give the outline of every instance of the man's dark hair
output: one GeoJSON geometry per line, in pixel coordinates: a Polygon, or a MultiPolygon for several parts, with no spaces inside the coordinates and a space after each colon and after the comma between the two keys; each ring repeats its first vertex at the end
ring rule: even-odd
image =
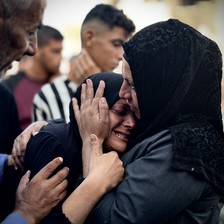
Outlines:
{"type": "Polygon", "coordinates": [[[100,21],[104,24],[110,29],[112,29],[115,27],[120,27],[124,29],[126,31],[127,35],[129,35],[135,31],[135,26],[132,20],[127,17],[123,12],[123,10],[120,10],[111,5],[107,4],[99,4],[89,11],[89,12],[86,16],[83,22],[82,26],[91,21],[96,20],[100,21]]]}
{"type": "Polygon", "coordinates": [[[47,45],[50,40],[62,41],[63,39],[63,35],[56,29],[52,27],[46,25],[42,26],[40,30],[38,30],[37,35],[38,48],[39,47],[41,47],[47,45]]]}

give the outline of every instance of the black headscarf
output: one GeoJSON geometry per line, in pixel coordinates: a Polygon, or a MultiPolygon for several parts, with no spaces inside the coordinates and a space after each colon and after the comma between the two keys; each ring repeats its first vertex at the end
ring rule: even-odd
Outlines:
{"type": "Polygon", "coordinates": [[[188,25],[174,19],[153,24],[146,27],[137,33],[123,46],[125,52],[124,56],[130,66],[135,87],[141,116],[138,141],[150,136],[164,129],[170,129],[173,137],[174,161],[174,167],[187,170],[196,167],[194,172],[201,174],[210,182],[216,186],[220,191],[224,192],[224,149],[221,113],[221,89],[222,67],[222,58],[221,53],[216,43],[203,35],[188,25]]]}
{"type": "MultiPolygon", "coordinates": [[[[119,91],[123,82],[123,78],[121,74],[116,73],[112,72],[103,72],[92,75],[89,78],[87,78],[92,80],[94,89],[94,94],[96,91],[100,81],[102,80],[104,81],[106,86],[104,91],[104,95],[102,95],[106,98],[109,108],[111,108],[115,102],[119,99],[119,91]]],[[[70,120],[72,125],[74,124],[77,128],[77,124],[75,119],[74,112],[72,105],[72,103],[70,103],[70,120]]],[[[77,90],[74,96],[77,100],[78,102],[79,107],[80,105],[81,89],[81,85],[77,90]]],[[[85,81],[82,83],[86,83],[86,79],[85,81]]]]}
{"type": "Polygon", "coordinates": [[[143,29],[139,32],[124,45],[125,56],[130,66],[137,95],[141,116],[141,121],[147,126],[149,134],[176,123],[179,115],[199,114],[203,115],[210,119],[219,131],[222,131],[221,112],[220,104],[221,100],[221,87],[222,65],[221,53],[216,43],[206,37],[191,27],[177,20],[171,19],[165,22],[160,22],[149,26],[143,29]]]}

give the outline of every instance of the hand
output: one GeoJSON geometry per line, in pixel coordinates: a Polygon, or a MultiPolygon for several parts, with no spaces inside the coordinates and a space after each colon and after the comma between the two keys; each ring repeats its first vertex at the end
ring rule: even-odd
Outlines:
{"type": "Polygon", "coordinates": [[[100,141],[101,144],[108,135],[109,129],[109,110],[108,105],[105,98],[103,96],[102,98],[104,91],[105,87],[105,83],[101,80],[94,98],[94,93],[93,84],[91,80],[87,78],[87,83],[82,85],[81,100],[81,102],[80,109],[75,98],[73,100],[73,107],[75,115],[78,125],[80,134],[82,138],[83,142],[87,139],[89,139],[90,135],[93,134],[97,135],[100,141]]]}
{"type": "Polygon", "coordinates": [[[50,211],[53,207],[57,205],[59,201],[60,201],[65,197],[66,193],[67,181],[65,178],[67,177],[69,170],[65,167],[59,171],[53,176],[50,179],[49,177],[55,170],[58,166],[62,164],[63,160],[60,156],[50,162],[35,175],[31,181],[29,181],[30,171],[29,171],[22,177],[19,185],[17,190],[16,199],[15,212],[17,212],[27,220],[29,224],[39,223],[41,219],[45,217],[50,211]]]}
{"type": "Polygon", "coordinates": [[[72,76],[73,77],[69,77],[70,79],[71,80],[78,84],[80,84],[87,78],[91,75],[97,73],[101,72],[101,69],[98,67],[89,54],[85,49],[82,49],[80,53],[76,58],[74,63],[74,69],[72,72],[71,70],[72,76]]]}
{"type": "Polygon", "coordinates": [[[45,121],[37,121],[28,126],[15,140],[13,145],[12,154],[13,160],[13,164],[16,169],[19,168],[23,169],[24,158],[26,147],[27,144],[31,137],[38,133],[43,126],[49,124],[45,121]]]}
{"type": "Polygon", "coordinates": [[[123,180],[124,174],[124,170],[122,161],[119,159],[118,154],[114,151],[112,151],[108,153],[103,154],[102,150],[102,146],[101,146],[97,137],[97,136],[92,134],[91,137],[91,142],[90,146],[91,150],[90,156],[89,173],[87,177],[87,178],[91,178],[96,181],[95,182],[99,184],[99,189],[102,189],[102,192],[105,193],[115,187],[123,180]]]}
{"type": "Polygon", "coordinates": [[[62,206],[63,212],[70,221],[72,223],[84,223],[86,218],[96,204],[104,194],[115,186],[122,181],[124,174],[124,169],[121,161],[118,157],[117,152],[110,152],[102,155],[102,144],[101,146],[98,139],[95,135],[91,135],[91,140],[89,145],[91,154],[89,168],[90,166],[89,174],[79,186],[72,193],[65,201],[62,206]]]}

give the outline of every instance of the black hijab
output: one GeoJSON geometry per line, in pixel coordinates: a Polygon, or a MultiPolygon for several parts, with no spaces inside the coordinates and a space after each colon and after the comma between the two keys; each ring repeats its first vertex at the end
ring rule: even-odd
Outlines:
{"type": "Polygon", "coordinates": [[[173,147],[174,151],[173,162],[173,166],[180,169],[189,170],[195,166],[194,172],[203,176],[216,187],[224,193],[224,150],[223,133],[221,113],[221,89],[222,67],[222,58],[221,53],[216,43],[203,35],[188,25],[174,19],[170,20],[153,24],[146,27],[137,33],[123,46],[125,52],[124,56],[130,66],[131,71],[139,105],[141,117],[138,129],[139,133],[137,141],[142,140],[164,129],[170,129],[173,137],[173,147]]]}
{"type": "Polygon", "coordinates": [[[222,65],[222,60],[220,51],[216,43],[206,37],[191,27],[177,20],[171,19],[165,22],[160,22],[149,26],[143,29],[139,32],[124,45],[125,56],[130,66],[137,95],[141,116],[141,121],[147,128],[149,133],[168,127],[176,123],[180,116],[192,114],[199,114],[209,118],[219,131],[222,131],[221,112],[221,87],[222,65]]]}
{"type": "MultiPolygon", "coordinates": [[[[94,89],[94,94],[96,91],[100,81],[102,80],[104,81],[106,86],[104,91],[104,95],[103,95],[106,99],[109,107],[110,109],[113,105],[119,98],[119,91],[123,82],[123,78],[121,74],[116,73],[112,72],[103,72],[92,75],[89,78],[87,78],[92,80],[94,89]]],[[[72,103],[70,103],[70,119],[71,123],[76,130],[77,128],[77,123],[75,119],[74,112],[72,105],[72,103]]],[[[78,105],[80,106],[81,90],[81,85],[77,90],[74,96],[77,100],[78,101],[78,105]]],[[[86,79],[85,81],[82,83],[86,83],[86,79]]]]}

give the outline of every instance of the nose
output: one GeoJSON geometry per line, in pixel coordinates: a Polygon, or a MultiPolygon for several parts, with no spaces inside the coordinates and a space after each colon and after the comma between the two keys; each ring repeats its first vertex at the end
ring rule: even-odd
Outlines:
{"type": "Polygon", "coordinates": [[[121,88],[119,92],[119,97],[125,99],[129,99],[130,101],[131,97],[131,93],[130,88],[126,81],[125,82],[125,78],[122,84],[121,88]]]}
{"type": "Polygon", "coordinates": [[[35,55],[35,54],[37,50],[37,40],[36,35],[33,35],[33,36],[29,38],[29,44],[27,50],[25,54],[31,56],[35,55]]]}
{"type": "Polygon", "coordinates": [[[122,45],[119,49],[118,55],[119,61],[121,61],[123,57],[124,51],[122,45]]]}
{"type": "Polygon", "coordinates": [[[126,118],[124,122],[124,126],[129,129],[133,129],[134,128],[136,123],[135,124],[135,120],[132,112],[130,111],[126,116],[126,118]]]}

